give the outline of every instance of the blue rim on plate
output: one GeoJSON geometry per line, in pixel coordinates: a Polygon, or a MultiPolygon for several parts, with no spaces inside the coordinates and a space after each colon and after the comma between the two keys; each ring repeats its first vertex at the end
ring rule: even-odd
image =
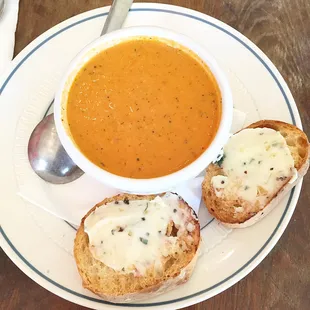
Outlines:
{"type": "MultiPolygon", "coordinates": [[[[250,46],[235,35],[222,27],[202,18],[186,13],[176,11],[169,9],[139,8],[132,8],[130,12],[154,12],[165,13],[183,16],[192,19],[199,21],[212,27],[214,27],[230,36],[241,44],[255,56],[268,71],[279,88],[285,100],[293,124],[296,125],[296,122],[294,114],[288,98],[281,84],[270,67],[267,64],[250,46]]],[[[290,206],[291,201],[294,194],[295,187],[290,194],[288,202],[278,224],[268,239],[256,254],[245,264],[235,272],[225,279],[210,287],[190,295],[171,300],[153,303],[127,304],[117,304],[117,306],[134,307],[144,307],[165,305],[186,300],[198,296],[207,292],[223,284],[241,272],[259,256],[275,235],[282,223],[290,206]]],[[[65,291],[78,297],[91,301],[111,305],[116,305],[116,304],[92,297],[81,294],[61,285],[49,278],[37,269],[17,250],[3,230],[0,226],[0,232],[10,247],[23,262],[33,271],[48,282],[65,291]]],[[[6,79],[0,89],[0,95],[15,73],[30,56],[43,45],[61,33],[77,25],[93,19],[106,16],[108,13],[101,13],[83,19],[73,23],[54,33],[44,40],[30,51],[15,67],[6,79]]]]}

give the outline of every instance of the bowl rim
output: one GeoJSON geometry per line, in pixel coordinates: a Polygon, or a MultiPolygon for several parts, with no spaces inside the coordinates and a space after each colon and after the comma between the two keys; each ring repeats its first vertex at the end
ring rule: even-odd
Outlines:
{"type": "Polygon", "coordinates": [[[107,34],[96,39],[83,48],[73,59],[70,63],[67,70],[62,79],[55,96],[54,109],[54,117],[56,128],[60,141],[70,157],[85,173],[93,177],[102,183],[123,191],[138,194],[154,194],[170,190],[179,184],[195,177],[205,169],[210,163],[216,159],[222,148],[229,138],[229,134],[232,122],[233,110],[233,104],[232,93],[227,78],[213,57],[206,49],[189,37],[179,33],[164,28],[151,26],[137,26],[120,29],[107,34]],[[63,93],[71,88],[71,82],[68,88],[68,81],[72,76],[76,76],[83,64],[85,63],[96,54],[108,47],[131,38],[144,36],[155,37],[174,42],[190,50],[196,55],[206,64],[213,75],[218,86],[222,97],[222,113],[218,129],[211,143],[208,147],[198,158],[188,165],[181,169],[170,174],[159,177],[146,179],[137,179],[120,176],[109,172],[101,168],[93,163],[81,152],[66,128],[62,120],[62,107],[67,103],[63,99],[63,93]],[[85,56],[91,51],[96,51],[94,55],[90,57],[85,56]]]}

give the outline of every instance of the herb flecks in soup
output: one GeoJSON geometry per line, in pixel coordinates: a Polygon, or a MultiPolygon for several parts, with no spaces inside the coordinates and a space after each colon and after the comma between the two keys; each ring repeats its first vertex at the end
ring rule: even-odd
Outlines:
{"type": "Polygon", "coordinates": [[[67,104],[67,119],[73,139],[84,155],[95,164],[110,172],[124,177],[141,178],[150,178],[163,176],[179,170],[191,163],[201,155],[211,143],[218,129],[221,113],[221,96],[217,85],[209,69],[191,52],[155,39],[140,38],[120,43],[101,52],[90,60],[78,73],[69,92],[67,104]]]}

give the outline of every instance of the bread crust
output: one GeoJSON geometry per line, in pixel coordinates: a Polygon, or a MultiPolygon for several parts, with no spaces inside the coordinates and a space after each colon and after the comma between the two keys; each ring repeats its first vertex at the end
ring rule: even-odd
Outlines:
{"type": "MultiPolygon", "coordinates": [[[[152,284],[141,289],[135,289],[128,291],[120,290],[113,293],[109,292],[108,288],[104,287],[104,283],[99,283],[95,278],[91,276],[84,264],[85,260],[92,261],[96,261],[96,264],[108,272],[110,278],[111,274],[116,278],[119,278],[120,283],[128,283],[135,280],[132,274],[120,274],[93,258],[89,248],[89,243],[88,236],[84,230],[84,221],[95,209],[110,202],[122,201],[126,198],[129,200],[142,200],[140,199],[151,200],[159,195],[144,195],[122,194],[108,198],[107,198],[95,205],[83,218],[80,226],[77,232],[74,245],[74,255],[79,273],[81,275],[84,287],[103,298],[105,300],[115,303],[130,302],[153,297],[176,288],[179,285],[184,283],[190,278],[195,266],[199,252],[200,243],[200,226],[196,214],[180,196],[180,207],[186,209],[191,216],[189,220],[195,227],[191,235],[194,241],[194,248],[192,253],[184,253],[184,255],[189,255],[186,263],[177,270],[173,277],[159,279],[155,279],[152,284]]],[[[146,277],[149,275],[139,277],[139,281],[146,277]]]]}
{"type": "Polygon", "coordinates": [[[243,228],[248,227],[258,222],[271,212],[280,201],[296,184],[306,173],[309,167],[309,158],[310,150],[308,138],[305,133],[295,126],[281,121],[273,120],[262,120],[248,126],[247,128],[270,128],[279,132],[285,138],[294,160],[294,165],[297,171],[297,178],[291,183],[289,179],[276,194],[270,198],[263,209],[254,206],[249,202],[243,200],[237,196],[233,199],[228,200],[217,197],[211,182],[212,177],[220,174],[224,175],[222,168],[221,168],[215,164],[211,164],[207,167],[205,178],[202,185],[202,196],[206,206],[211,214],[224,225],[230,228],[243,228]],[[248,212],[241,212],[236,216],[234,208],[235,205],[241,205],[248,212]]]}

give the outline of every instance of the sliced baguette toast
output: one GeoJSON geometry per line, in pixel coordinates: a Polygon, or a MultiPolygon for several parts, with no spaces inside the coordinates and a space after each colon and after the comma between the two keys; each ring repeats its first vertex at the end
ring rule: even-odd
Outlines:
{"type": "Polygon", "coordinates": [[[210,213],[227,227],[234,228],[242,228],[250,226],[256,223],[270,213],[280,201],[296,184],[306,173],[309,167],[309,142],[306,134],[295,126],[280,121],[270,120],[263,120],[252,124],[246,128],[268,128],[276,130],[284,137],[294,161],[294,166],[297,172],[296,178],[287,179],[281,188],[277,192],[270,196],[266,204],[260,208],[243,199],[236,194],[232,197],[218,197],[212,185],[212,177],[225,174],[221,166],[215,163],[210,164],[207,169],[204,181],[202,185],[202,191],[203,199],[210,213]],[[236,206],[241,208],[236,213],[236,206]]]}
{"type": "MultiPolygon", "coordinates": [[[[89,239],[88,235],[84,230],[84,224],[87,217],[99,207],[111,202],[116,202],[118,207],[121,201],[128,202],[139,200],[153,200],[157,196],[153,195],[144,196],[128,194],[122,194],[104,200],[96,205],[85,215],[77,232],[74,247],[74,254],[78,270],[82,278],[83,286],[108,301],[116,303],[125,302],[129,302],[153,297],[173,289],[179,285],[185,283],[190,277],[194,269],[199,252],[200,240],[200,226],[196,214],[181,197],[178,197],[179,201],[179,207],[184,213],[184,221],[183,225],[190,225],[191,229],[185,229],[181,236],[178,233],[178,225],[172,222],[167,226],[166,236],[177,236],[177,242],[182,242],[185,247],[183,253],[171,253],[166,257],[162,257],[162,261],[163,270],[159,274],[152,265],[143,275],[136,275],[132,273],[121,273],[109,267],[102,262],[93,257],[89,247],[89,239]]],[[[130,208],[130,202],[126,207],[130,208]]]]}

